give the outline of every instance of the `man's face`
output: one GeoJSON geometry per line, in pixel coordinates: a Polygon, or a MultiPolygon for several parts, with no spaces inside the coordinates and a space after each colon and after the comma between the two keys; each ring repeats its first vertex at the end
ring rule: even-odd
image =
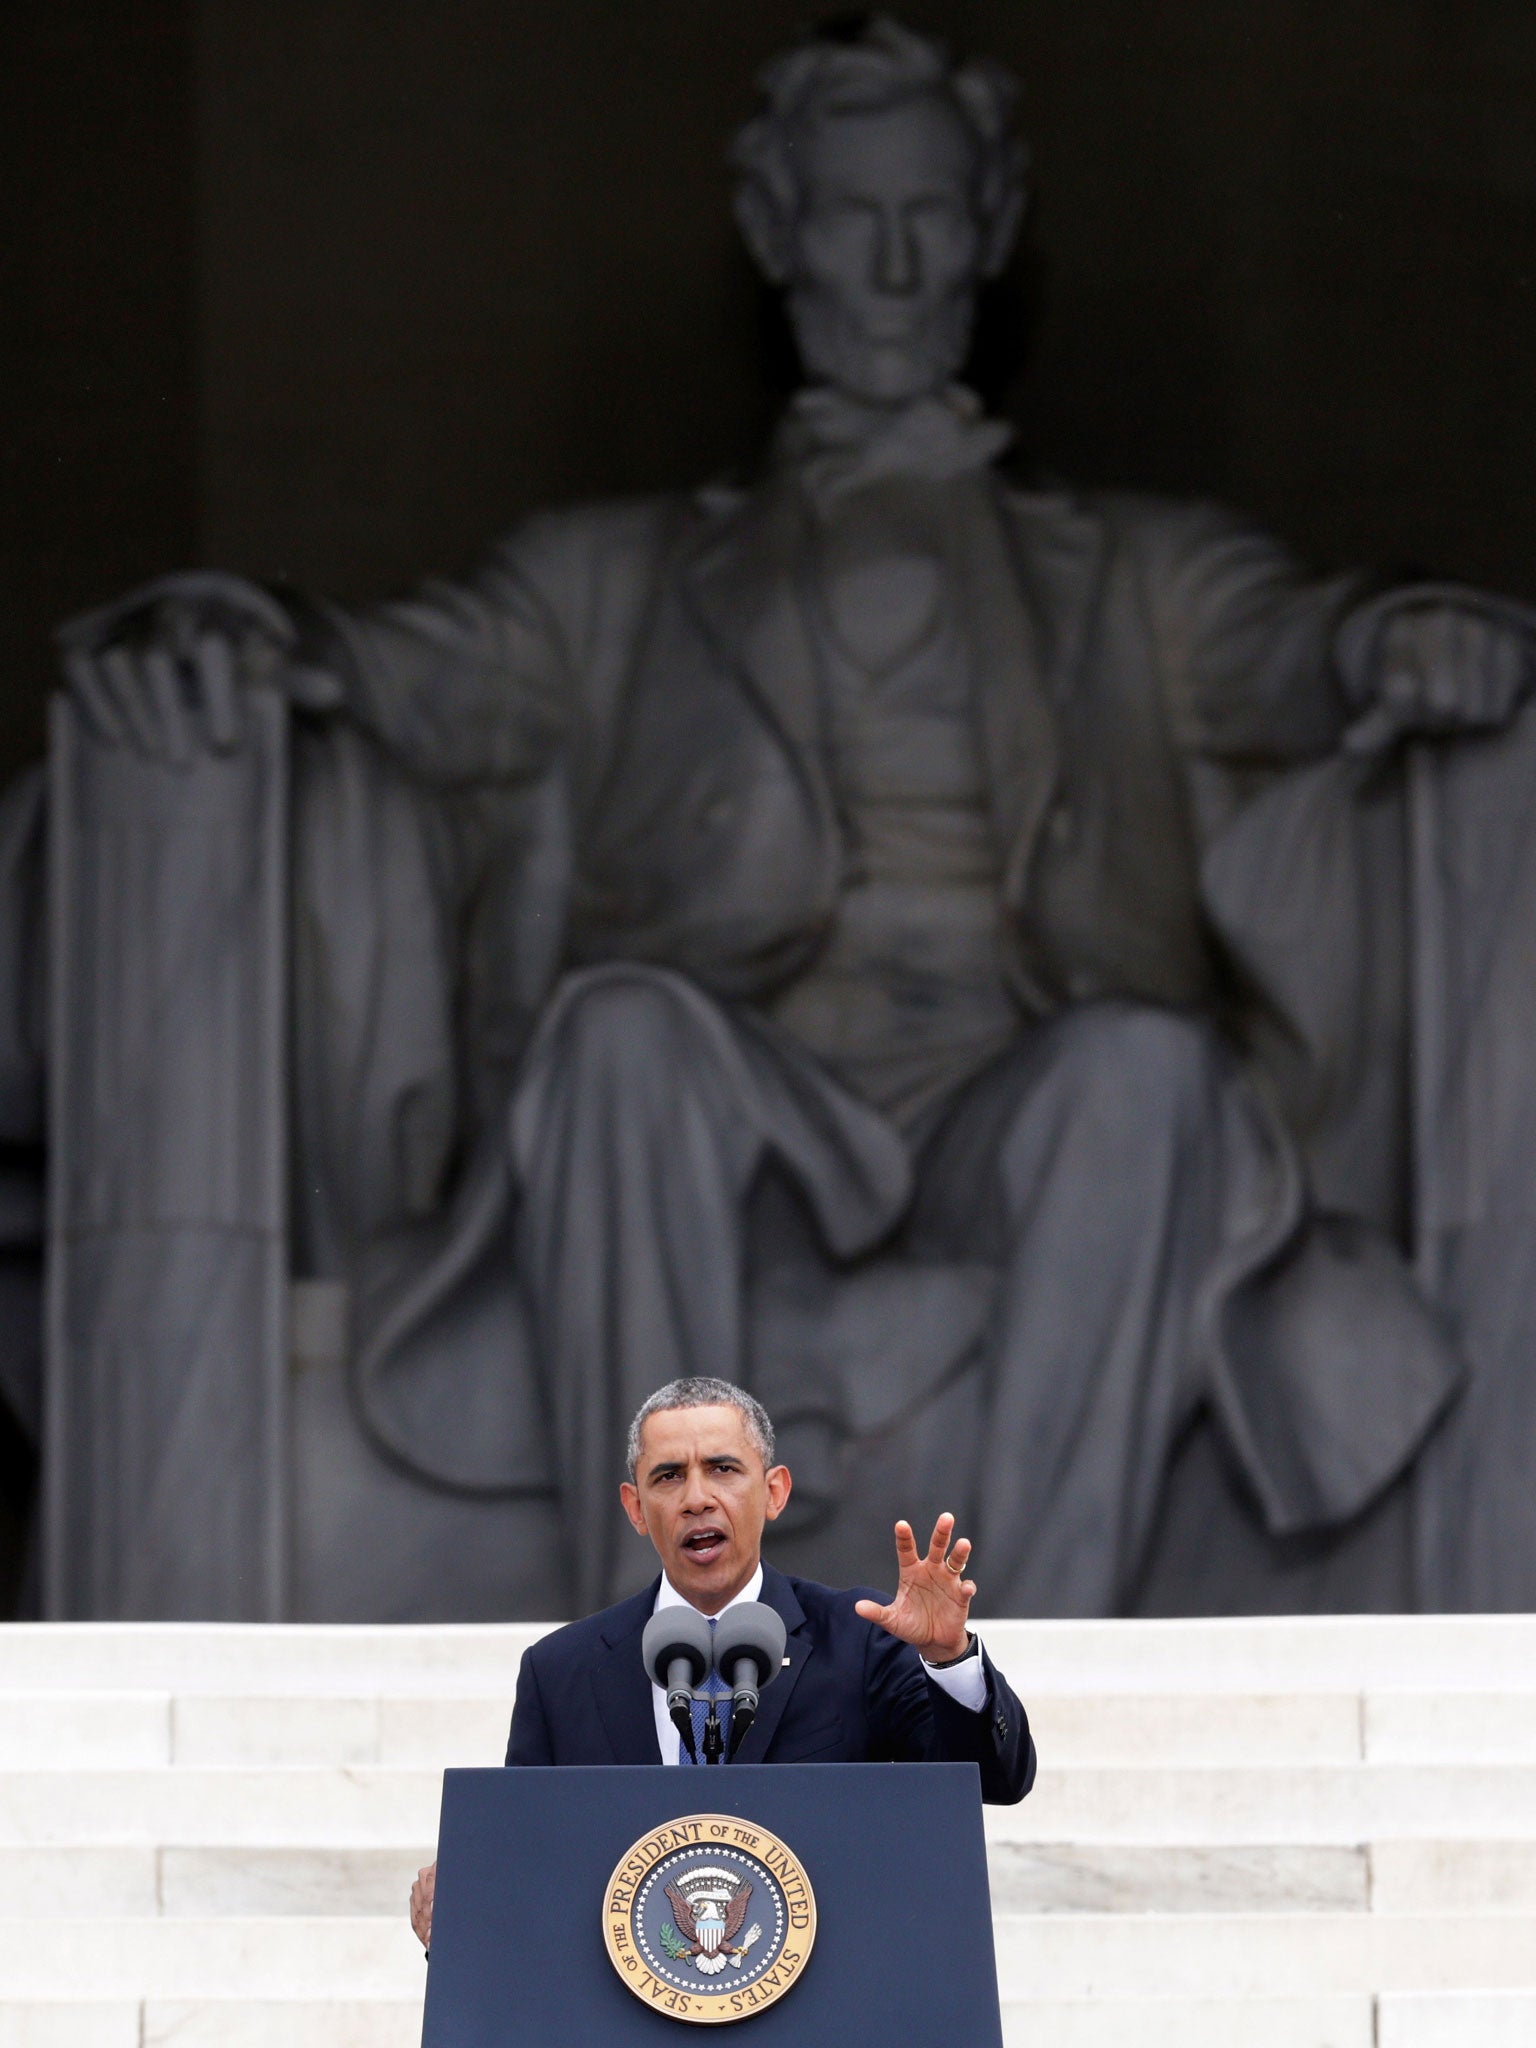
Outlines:
{"type": "Polygon", "coordinates": [[[672,1586],[704,1614],[717,1613],[742,1590],[758,1566],[763,1528],[780,1513],[790,1493],[790,1473],[781,1465],[766,1469],[748,1434],[744,1414],[732,1405],[658,1411],[644,1422],[635,1480],[620,1487],[624,1508],[635,1530],[650,1537],[672,1586]]]}
{"type": "Polygon", "coordinates": [[[941,95],[924,93],[878,111],[832,114],[809,125],[802,147],[802,211],[794,227],[787,305],[806,375],[867,403],[899,404],[936,392],[958,375],[969,349],[982,256],[982,235],[974,198],[975,146],[958,111],[941,95]]]}

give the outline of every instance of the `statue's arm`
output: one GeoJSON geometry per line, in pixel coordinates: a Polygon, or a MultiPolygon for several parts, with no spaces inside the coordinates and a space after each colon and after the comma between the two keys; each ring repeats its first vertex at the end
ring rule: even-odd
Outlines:
{"type": "Polygon", "coordinates": [[[1154,627],[1159,664],[1174,732],[1186,753],[1220,762],[1276,767],[1322,757],[1335,749],[1357,708],[1336,655],[1339,629],[1372,589],[1369,579],[1357,574],[1320,578],[1309,576],[1292,554],[1263,530],[1215,507],[1180,507],[1152,515],[1145,534],[1145,607],[1154,627]]]}
{"type": "Polygon", "coordinates": [[[560,735],[572,693],[564,634],[554,610],[531,579],[520,573],[514,549],[505,549],[473,583],[430,582],[409,600],[354,611],[329,603],[295,604],[300,668],[334,677],[338,703],[412,772],[440,786],[527,780],[544,769],[560,735]]]}
{"type": "Polygon", "coordinates": [[[516,547],[508,546],[476,582],[430,584],[409,601],[356,610],[265,587],[219,572],[189,572],[158,579],[108,606],[70,621],[58,635],[65,680],[97,738],[179,764],[202,748],[226,752],[243,738],[243,690],[255,682],[273,684],[309,713],[350,716],[417,776],[444,785],[523,779],[539,772],[549,759],[568,698],[563,640],[553,609],[518,569],[516,547]]]}
{"type": "Polygon", "coordinates": [[[1260,529],[1212,508],[1171,508],[1149,524],[1147,592],[1175,731],[1190,754],[1226,763],[1279,767],[1322,757],[1344,742],[1359,752],[1376,751],[1402,736],[1499,729],[1536,688],[1536,610],[1459,586],[1425,581],[1397,583],[1359,572],[1326,578],[1310,577],[1288,551],[1260,529]]]}

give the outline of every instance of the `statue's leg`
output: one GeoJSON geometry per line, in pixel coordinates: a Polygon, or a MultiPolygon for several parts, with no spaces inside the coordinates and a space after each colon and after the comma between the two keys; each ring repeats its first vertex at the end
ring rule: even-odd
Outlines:
{"type": "Polygon", "coordinates": [[[655,1562],[622,1531],[616,1503],[624,1425],[649,1392],[674,1377],[709,1373],[738,1378],[743,1360],[743,1226],[748,1193],[770,1147],[822,1204],[823,1224],[871,1236],[889,1220],[853,1166],[865,1163],[858,1133],[837,1125],[838,1106],[821,1101],[814,1077],[676,973],[638,966],[614,966],[572,975],[557,993],[532,1048],[512,1111],[520,1257],[555,1444],[574,1596],[583,1611],[650,1575],[655,1562]]]}
{"type": "Polygon", "coordinates": [[[1172,1444],[1201,1396],[1199,1350],[1192,1328],[1197,1294],[1222,1242],[1227,1195],[1224,1092],[1234,1084],[1225,1055],[1208,1027],[1175,1013],[1125,1003],[1072,1010],[1041,1028],[972,1085],[938,1135],[925,1164],[922,1206],[968,1217],[1003,1263],[984,1466],[977,1476],[977,1575],[993,1612],[1072,1615],[1112,1614],[1124,1598],[1146,1544],[1172,1444]]]}

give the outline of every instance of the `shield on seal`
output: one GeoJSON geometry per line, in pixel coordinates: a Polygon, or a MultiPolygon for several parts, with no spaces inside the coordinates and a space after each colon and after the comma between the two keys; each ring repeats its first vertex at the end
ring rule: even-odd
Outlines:
{"type": "Polygon", "coordinates": [[[714,1954],[719,1948],[725,1929],[725,1920],[718,1903],[712,1899],[706,1899],[700,1902],[699,1910],[695,1913],[695,1934],[706,1954],[714,1954]]]}

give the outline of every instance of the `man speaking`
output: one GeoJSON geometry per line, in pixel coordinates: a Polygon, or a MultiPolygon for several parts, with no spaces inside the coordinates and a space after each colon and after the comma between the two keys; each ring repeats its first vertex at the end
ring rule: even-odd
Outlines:
{"type": "MultiPolygon", "coordinates": [[[[757,1400],[724,1380],[701,1376],[674,1381],[649,1397],[631,1424],[622,1504],[635,1531],[650,1538],[662,1565],[656,1584],[610,1609],[544,1636],[522,1658],[506,1759],[507,1765],[693,1764],[707,1752],[701,1743],[686,1744],[669,1712],[666,1692],[647,1670],[641,1643],[653,1614],[684,1603],[714,1621],[737,1603],[762,1601],[783,1619],[786,1639],[782,1670],[763,1690],[757,1717],[731,1753],[742,1762],[972,1761],[979,1766],[984,1800],[1012,1804],[1028,1793],[1035,1774],[1035,1752],[1024,1709],[967,1625],[975,1584],[965,1576],[971,1542],[953,1539],[953,1516],[941,1515],[924,1553],[904,1520],[895,1526],[899,1584],[889,1605],[784,1575],[761,1560],[762,1532],[789,1501],[789,1468],[775,1462],[773,1424],[757,1400]]],[[[411,1894],[411,1923],[423,1943],[430,1941],[435,1864],[420,1871],[411,1894]]],[[[730,1745],[731,1691],[719,1684],[714,1710],[730,1745]]]]}

